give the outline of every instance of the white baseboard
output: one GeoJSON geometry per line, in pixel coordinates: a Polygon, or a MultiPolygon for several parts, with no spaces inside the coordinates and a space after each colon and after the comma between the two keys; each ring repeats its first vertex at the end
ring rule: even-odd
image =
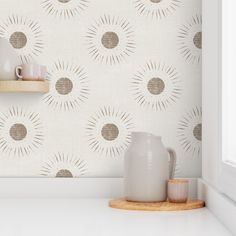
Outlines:
{"type": "Polygon", "coordinates": [[[231,200],[227,197],[219,192],[208,184],[203,180],[199,178],[198,183],[198,198],[205,201],[207,208],[222,222],[224,226],[230,230],[233,234],[234,235],[236,235],[236,203],[231,200]]]}
{"type": "MultiPolygon", "coordinates": [[[[0,198],[115,198],[123,196],[123,178],[60,178],[0,178],[0,198]]],[[[197,197],[197,179],[193,178],[194,179],[189,179],[189,195],[192,199],[197,197]]]]}
{"type": "Polygon", "coordinates": [[[99,198],[116,197],[120,196],[121,192],[122,180],[121,178],[0,178],[0,198],[99,198]]]}

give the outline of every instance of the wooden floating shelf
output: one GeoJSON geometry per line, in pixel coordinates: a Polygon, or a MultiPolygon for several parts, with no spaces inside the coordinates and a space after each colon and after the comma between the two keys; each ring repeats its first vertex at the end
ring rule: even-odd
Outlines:
{"type": "Polygon", "coordinates": [[[30,81],[12,80],[5,80],[7,81],[2,80],[1,82],[0,80],[0,92],[9,93],[7,92],[18,93],[45,93],[49,92],[49,82],[47,81],[30,81]]]}
{"type": "Polygon", "coordinates": [[[127,200],[120,198],[122,199],[117,199],[111,200],[108,205],[112,208],[127,210],[131,210],[150,211],[179,211],[196,209],[204,207],[205,203],[201,200],[190,200],[186,202],[188,203],[171,203],[167,201],[165,202],[144,203],[140,202],[136,202],[126,201],[127,200]]]}

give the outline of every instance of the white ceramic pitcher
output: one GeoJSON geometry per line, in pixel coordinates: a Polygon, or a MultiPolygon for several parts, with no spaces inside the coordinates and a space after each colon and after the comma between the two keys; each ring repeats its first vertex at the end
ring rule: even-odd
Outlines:
{"type": "Polygon", "coordinates": [[[15,71],[16,66],[17,66],[21,63],[19,58],[15,51],[9,42],[4,38],[1,38],[0,36],[0,80],[16,80],[17,78],[15,71]]]}
{"type": "Polygon", "coordinates": [[[168,148],[166,149],[162,143],[161,138],[148,133],[140,132],[134,132],[130,135],[132,136],[132,141],[125,155],[124,168],[125,196],[127,200],[131,201],[146,202],[156,202],[165,201],[167,197],[167,183],[168,179],[173,178],[176,161],[176,155],[173,149],[168,148]]]}

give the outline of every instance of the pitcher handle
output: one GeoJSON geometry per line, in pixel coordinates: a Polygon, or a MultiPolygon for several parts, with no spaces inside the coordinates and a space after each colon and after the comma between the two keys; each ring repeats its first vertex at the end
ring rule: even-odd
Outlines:
{"type": "Polygon", "coordinates": [[[167,150],[169,154],[170,158],[169,169],[169,177],[170,179],[174,178],[174,176],[176,165],[176,152],[171,148],[167,148],[167,150]]]}

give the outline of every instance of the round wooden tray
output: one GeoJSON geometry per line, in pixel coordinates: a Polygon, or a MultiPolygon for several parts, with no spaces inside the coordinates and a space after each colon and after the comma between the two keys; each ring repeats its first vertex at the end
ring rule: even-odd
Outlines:
{"type": "Polygon", "coordinates": [[[147,203],[137,202],[125,201],[127,200],[120,198],[122,199],[118,199],[110,200],[109,202],[109,206],[113,208],[128,210],[133,210],[152,211],[179,211],[196,209],[204,207],[205,205],[204,201],[200,200],[190,200],[186,203],[175,203],[165,202],[147,203]]]}

